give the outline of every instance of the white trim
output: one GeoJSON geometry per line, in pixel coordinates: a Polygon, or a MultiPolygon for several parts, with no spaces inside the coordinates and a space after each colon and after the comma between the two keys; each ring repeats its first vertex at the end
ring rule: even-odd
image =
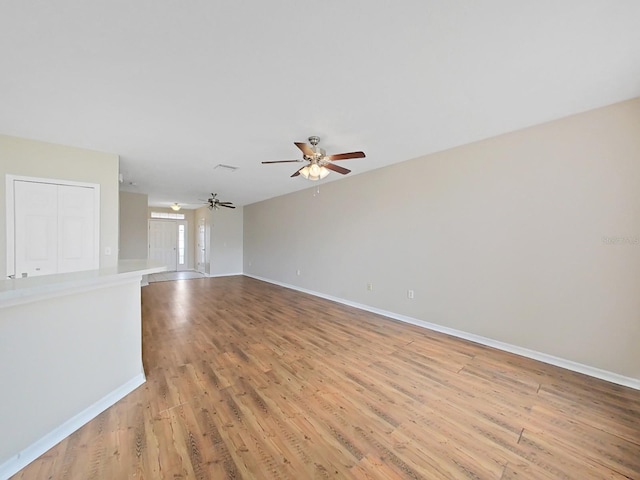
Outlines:
{"type": "Polygon", "coordinates": [[[312,295],[400,321],[463,339],[549,364],[637,390],[640,390],[640,379],[624,376],[619,374],[551,355],[466,332],[435,324],[403,315],[321,293],[254,275],[245,273],[242,275],[312,295]]]}
{"type": "MultiPolygon", "coordinates": [[[[245,275],[241,272],[237,272],[239,273],[230,273],[212,274],[208,274],[205,276],[212,278],[221,277],[236,276],[240,276],[245,275]]],[[[258,277],[253,277],[256,278],[258,277]]]]}
{"type": "Polygon", "coordinates": [[[6,188],[5,192],[6,202],[6,278],[15,275],[15,225],[14,182],[19,181],[48,184],[89,188],[93,189],[94,193],[94,263],[93,268],[98,269],[100,265],[100,225],[101,221],[100,210],[100,184],[57,179],[23,176],[10,174],[6,174],[6,188]]]}
{"type": "Polygon", "coordinates": [[[0,467],[0,480],[6,480],[87,423],[130,393],[144,383],[146,379],[143,371],[133,378],[114,390],[98,401],[62,424],[5,462],[0,467]]]}
{"type": "Polygon", "coordinates": [[[15,275],[15,224],[14,187],[14,176],[6,174],[5,194],[6,202],[6,213],[5,217],[6,221],[6,269],[5,278],[15,275]]]}

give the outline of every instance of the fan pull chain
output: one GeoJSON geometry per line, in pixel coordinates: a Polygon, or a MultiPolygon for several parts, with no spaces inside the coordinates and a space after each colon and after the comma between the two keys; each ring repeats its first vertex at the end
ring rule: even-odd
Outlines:
{"type": "Polygon", "coordinates": [[[313,194],[314,198],[315,197],[320,194],[320,186],[318,185],[317,184],[315,192],[313,194]]]}

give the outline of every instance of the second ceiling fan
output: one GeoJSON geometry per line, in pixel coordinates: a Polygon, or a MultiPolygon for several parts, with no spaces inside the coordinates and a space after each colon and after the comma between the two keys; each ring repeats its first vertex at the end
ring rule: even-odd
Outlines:
{"type": "Polygon", "coordinates": [[[217,197],[217,193],[211,193],[211,197],[207,200],[206,199],[206,204],[210,210],[217,210],[221,207],[229,208],[233,209],[237,208],[230,202],[224,202],[220,201],[217,197]]]}
{"type": "Polygon", "coordinates": [[[303,159],[297,160],[263,161],[262,164],[304,162],[309,163],[297,170],[291,177],[295,177],[301,175],[306,178],[314,181],[325,178],[331,170],[344,175],[350,173],[350,170],[334,164],[334,161],[344,160],[356,158],[365,158],[364,152],[360,151],[330,155],[326,155],[326,151],[318,146],[320,139],[318,136],[309,136],[309,144],[301,142],[293,142],[303,152],[303,159]]]}

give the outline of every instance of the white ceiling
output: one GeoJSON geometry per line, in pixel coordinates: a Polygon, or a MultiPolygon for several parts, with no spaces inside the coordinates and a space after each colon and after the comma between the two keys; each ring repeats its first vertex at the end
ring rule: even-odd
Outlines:
{"type": "MultiPolygon", "coordinates": [[[[368,158],[340,162],[355,174],[640,95],[640,0],[408,0],[404,2],[336,0],[313,1],[135,0],[84,1],[56,0],[2,0],[0,10],[0,133],[117,153],[125,180],[122,189],[149,194],[150,205],[161,206],[177,202],[195,207],[213,191],[223,200],[243,205],[312,186],[310,180],[290,177],[299,164],[262,165],[260,161],[302,158],[294,143],[318,134],[328,154],[364,150],[368,158]],[[213,168],[220,163],[240,167],[232,174],[213,168]]],[[[322,182],[340,179],[334,172],[322,182]]]]}

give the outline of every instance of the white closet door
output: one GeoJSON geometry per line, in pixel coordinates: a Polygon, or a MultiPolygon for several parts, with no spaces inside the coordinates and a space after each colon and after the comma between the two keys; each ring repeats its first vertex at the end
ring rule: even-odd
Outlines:
{"type": "Polygon", "coordinates": [[[58,190],[58,273],[86,270],[96,268],[94,264],[96,239],[94,237],[94,214],[95,210],[94,201],[94,192],[93,188],[59,185],[58,190]]]}
{"type": "Polygon", "coordinates": [[[58,219],[58,200],[57,185],[42,183],[16,181],[14,185],[15,225],[15,273],[17,278],[25,275],[32,276],[57,273],[58,263],[57,257],[58,247],[57,223],[58,219]]]}
{"type": "Polygon", "coordinates": [[[41,275],[93,269],[98,268],[99,263],[97,245],[98,240],[99,200],[95,187],[87,186],[61,185],[42,181],[16,180],[12,180],[13,206],[12,216],[14,244],[13,255],[8,261],[15,266],[15,277],[41,275]]]}

